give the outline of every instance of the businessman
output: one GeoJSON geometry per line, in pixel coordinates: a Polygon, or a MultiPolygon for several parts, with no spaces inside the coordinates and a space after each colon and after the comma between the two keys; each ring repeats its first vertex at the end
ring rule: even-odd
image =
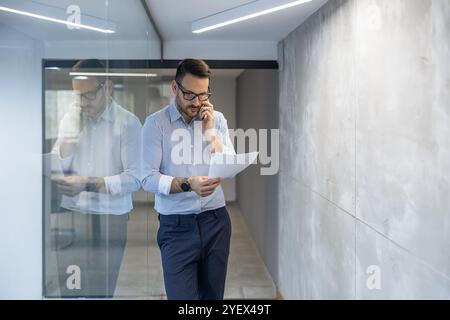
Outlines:
{"type": "Polygon", "coordinates": [[[105,67],[97,60],[84,60],[77,63],[71,71],[87,73],[87,76],[77,76],[72,79],[72,85],[77,97],[76,103],[64,116],[59,127],[58,139],[53,149],[66,175],[54,180],[62,194],[61,206],[66,212],[59,215],[58,220],[61,225],[64,220],[72,221],[75,232],[73,243],[66,247],[57,246],[57,258],[61,296],[66,297],[91,297],[100,298],[113,296],[127,238],[127,223],[132,206],[132,193],[140,189],[141,171],[141,123],[137,117],[117,104],[112,97],[113,83],[108,79],[97,74],[105,71],[105,67]],[[73,275],[78,275],[80,279],[76,280],[73,275]],[[94,72],[98,75],[88,75],[94,72]]]}
{"type": "Polygon", "coordinates": [[[144,190],[155,193],[155,209],[159,213],[160,225],[157,236],[157,240],[161,253],[167,297],[174,300],[223,300],[231,233],[231,223],[226,207],[220,179],[208,179],[208,161],[213,153],[235,153],[234,148],[229,137],[227,122],[222,113],[215,110],[210,100],[211,94],[209,84],[211,72],[208,65],[203,60],[186,59],[179,64],[171,87],[175,97],[169,105],[147,118],[142,131],[144,178],[142,182],[144,190]]]}

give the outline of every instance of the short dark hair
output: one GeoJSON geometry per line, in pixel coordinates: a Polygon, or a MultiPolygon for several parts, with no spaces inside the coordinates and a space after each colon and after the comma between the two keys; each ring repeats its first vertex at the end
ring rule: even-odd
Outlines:
{"type": "Polygon", "coordinates": [[[175,80],[179,83],[182,82],[186,74],[190,74],[196,77],[203,78],[210,78],[211,72],[209,67],[205,61],[197,59],[185,59],[178,64],[175,80]]]}
{"type": "MultiPolygon", "coordinates": [[[[100,60],[96,59],[84,59],[86,60],[81,60],[76,63],[72,68],[71,71],[74,72],[90,72],[105,73],[106,69],[104,65],[100,60]]],[[[100,83],[105,82],[107,78],[103,76],[95,76],[100,83]]]]}

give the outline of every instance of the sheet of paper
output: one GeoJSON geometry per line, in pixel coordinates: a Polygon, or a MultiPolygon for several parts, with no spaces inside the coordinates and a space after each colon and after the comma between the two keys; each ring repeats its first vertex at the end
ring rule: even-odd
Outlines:
{"type": "Polygon", "coordinates": [[[225,179],[232,178],[244,170],[250,165],[254,163],[258,156],[258,152],[252,152],[254,153],[240,154],[213,154],[211,158],[208,177],[211,178],[219,178],[225,179]]]}

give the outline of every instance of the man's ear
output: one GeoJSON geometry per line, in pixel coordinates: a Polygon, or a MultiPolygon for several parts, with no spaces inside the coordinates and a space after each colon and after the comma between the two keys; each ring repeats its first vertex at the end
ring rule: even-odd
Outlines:
{"type": "Polygon", "coordinates": [[[175,80],[173,80],[171,85],[172,87],[173,94],[175,95],[177,94],[177,90],[178,88],[177,84],[175,80]]]}

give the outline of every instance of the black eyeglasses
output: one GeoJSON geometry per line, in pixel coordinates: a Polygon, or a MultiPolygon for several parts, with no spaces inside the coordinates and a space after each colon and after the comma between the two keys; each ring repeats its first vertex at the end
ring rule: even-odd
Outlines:
{"type": "Polygon", "coordinates": [[[176,82],[179,88],[183,95],[183,98],[188,101],[193,101],[196,97],[201,101],[203,102],[209,99],[212,95],[211,91],[210,93],[210,88],[208,88],[208,92],[206,93],[204,93],[196,94],[187,90],[178,82],[176,82]]]}
{"type": "Polygon", "coordinates": [[[102,83],[100,83],[94,90],[81,94],[80,93],[80,98],[84,98],[91,101],[94,100],[97,96],[98,91],[105,85],[102,83]]]}

